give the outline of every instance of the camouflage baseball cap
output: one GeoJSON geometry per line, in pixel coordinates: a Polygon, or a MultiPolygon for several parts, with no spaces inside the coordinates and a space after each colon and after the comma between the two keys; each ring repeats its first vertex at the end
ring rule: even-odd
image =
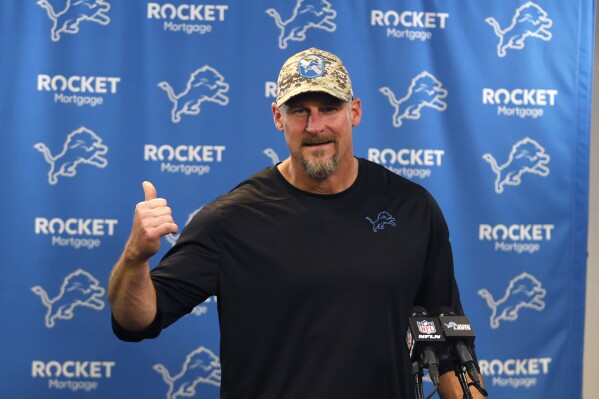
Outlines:
{"type": "Polygon", "coordinates": [[[279,75],[277,84],[278,88],[278,95],[276,101],[276,107],[280,106],[296,95],[307,92],[324,92],[349,103],[353,97],[351,81],[348,72],[340,59],[332,53],[314,48],[310,48],[292,56],[284,63],[279,75]]]}

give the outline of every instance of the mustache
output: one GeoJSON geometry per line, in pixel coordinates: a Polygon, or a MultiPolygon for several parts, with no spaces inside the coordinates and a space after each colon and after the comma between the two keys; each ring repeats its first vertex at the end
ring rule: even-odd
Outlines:
{"type": "Polygon", "coordinates": [[[329,137],[325,136],[309,136],[311,137],[306,137],[302,139],[301,144],[304,145],[315,145],[327,143],[336,143],[337,139],[333,136],[329,137]]]}

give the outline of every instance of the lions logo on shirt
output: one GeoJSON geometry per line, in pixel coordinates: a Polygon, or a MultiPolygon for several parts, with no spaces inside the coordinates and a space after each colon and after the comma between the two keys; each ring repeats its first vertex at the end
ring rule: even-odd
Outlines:
{"type": "Polygon", "coordinates": [[[372,220],[370,217],[366,217],[366,220],[371,223],[374,232],[384,229],[386,225],[396,227],[395,219],[388,211],[384,211],[379,213],[376,220],[372,220]]]}

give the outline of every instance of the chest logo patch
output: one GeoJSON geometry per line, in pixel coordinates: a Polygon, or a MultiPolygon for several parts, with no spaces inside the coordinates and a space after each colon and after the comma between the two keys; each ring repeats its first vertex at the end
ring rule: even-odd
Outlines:
{"type": "Polygon", "coordinates": [[[395,227],[395,219],[390,213],[386,211],[381,211],[377,216],[376,220],[372,220],[370,217],[366,217],[366,220],[372,225],[373,233],[383,229],[387,225],[395,227]]]}

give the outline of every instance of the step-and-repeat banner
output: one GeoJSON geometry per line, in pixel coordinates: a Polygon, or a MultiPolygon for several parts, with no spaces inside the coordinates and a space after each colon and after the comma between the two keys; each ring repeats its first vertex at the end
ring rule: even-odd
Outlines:
{"type": "MultiPolygon", "coordinates": [[[[345,62],[364,108],[362,124],[353,131],[356,153],[428,188],[441,205],[449,224],[464,307],[474,325],[482,373],[493,398],[580,398],[587,238],[590,108],[595,0],[552,1],[498,0],[355,1],[335,0],[134,0],[4,0],[0,5],[0,143],[3,277],[0,283],[2,306],[0,381],[2,396],[20,398],[218,398],[220,385],[213,368],[196,367],[219,359],[218,298],[211,298],[153,340],[135,344],[119,342],[112,334],[106,292],[108,276],[129,235],[135,204],[143,199],[141,181],[150,179],[170,204],[181,228],[201,207],[248,176],[288,156],[283,135],[274,128],[270,108],[275,97],[278,72],[286,57],[313,45],[336,53],[345,62]]],[[[174,234],[164,238],[160,256],[178,239],[174,234]]]]}

